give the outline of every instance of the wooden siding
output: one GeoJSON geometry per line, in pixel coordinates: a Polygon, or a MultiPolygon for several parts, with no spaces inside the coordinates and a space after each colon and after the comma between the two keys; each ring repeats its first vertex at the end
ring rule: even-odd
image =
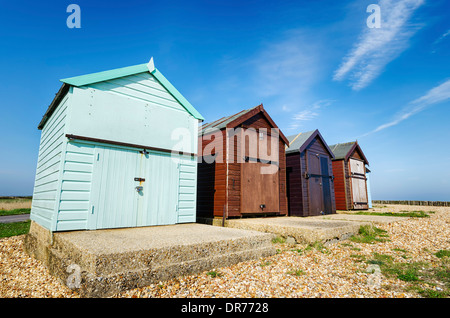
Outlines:
{"type": "Polygon", "coordinates": [[[197,183],[197,216],[204,217],[222,216],[224,207],[226,203],[226,175],[227,171],[226,158],[226,147],[225,130],[214,132],[221,137],[217,139],[212,137],[212,133],[199,137],[199,157],[197,183]],[[215,155],[219,160],[215,161],[209,155],[215,155]]]}
{"type": "Polygon", "coordinates": [[[68,134],[132,144],[145,145],[158,148],[180,150],[191,153],[196,153],[198,120],[193,117],[161,84],[148,73],[143,73],[85,86],[73,88],[73,103],[76,107],[71,108],[71,117],[67,128],[68,134]]]}
{"type": "Polygon", "coordinates": [[[290,216],[307,216],[303,214],[303,197],[302,176],[302,172],[300,162],[300,156],[297,152],[293,154],[289,154],[286,156],[287,176],[287,184],[288,206],[288,211],[290,216]]]}
{"type": "Polygon", "coordinates": [[[66,149],[64,158],[63,171],[61,183],[61,193],[57,215],[56,230],[59,231],[75,229],[87,229],[88,216],[90,205],[91,187],[94,159],[94,146],[86,145],[82,145],[75,143],[68,143],[66,149]]]}
{"type": "Polygon", "coordinates": [[[287,168],[286,163],[285,144],[280,138],[279,143],[279,179],[280,177],[279,183],[280,187],[279,192],[280,214],[283,215],[287,215],[288,213],[288,206],[287,189],[286,168],[287,168]]]}
{"type": "MultiPolygon", "coordinates": [[[[314,155],[324,156],[328,158],[329,167],[328,168],[330,174],[333,173],[333,163],[329,154],[325,146],[321,140],[316,137],[310,143],[303,152],[288,154],[286,160],[286,164],[290,171],[289,174],[289,215],[307,216],[314,215],[310,210],[311,204],[311,199],[319,200],[318,204],[324,199],[320,198],[312,198],[310,180],[305,178],[305,173],[311,173],[311,168],[307,156],[310,155],[314,155]]],[[[335,186],[333,182],[330,182],[331,213],[336,212],[335,190],[335,186]]],[[[320,170],[320,165],[318,167],[320,170]]]]}
{"type": "MultiPolygon", "coordinates": [[[[341,210],[363,209],[367,209],[369,205],[360,205],[354,206],[353,198],[353,194],[351,173],[350,164],[349,160],[340,159],[342,160],[333,160],[333,173],[335,177],[334,184],[335,182],[335,191],[336,209],[341,210]]],[[[353,158],[361,160],[364,160],[360,153],[356,150],[349,155],[349,159],[353,158]]],[[[366,185],[366,192],[367,190],[367,183],[366,185]]]]}
{"type": "MultiPolygon", "coordinates": [[[[219,134],[221,135],[220,141],[210,137],[210,134],[199,137],[199,150],[198,177],[197,214],[201,217],[222,217],[225,206],[226,217],[242,217],[241,204],[242,165],[250,163],[242,163],[245,150],[241,148],[240,138],[236,135],[226,139],[226,129],[222,129],[219,134]],[[218,152],[223,152],[222,162],[207,163],[203,155],[207,155],[218,152]],[[233,152],[227,152],[228,147],[232,148],[233,152]],[[211,151],[214,147],[215,151],[211,151]]],[[[278,173],[279,177],[279,207],[275,213],[287,215],[286,172],[285,145],[281,139],[279,139],[279,160],[278,158],[279,169],[278,173]]],[[[260,113],[243,122],[239,127],[245,129],[250,127],[255,129],[266,128],[270,136],[271,124],[260,113]]],[[[267,142],[268,138],[263,138],[267,142]]]]}
{"type": "Polygon", "coordinates": [[[179,161],[179,184],[178,211],[178,218],[177,223],[189,223],[196,222],[196,211],[197,189],[197,163],[195,158],[188,159],[188,158],[180,156],[179,161]]]}
{"type": "Polygon", "coordinates": [[[93,229],[160,225],[191,222],[195,222],[196,210],[196,183],[197,169],[195,159],[190,157],[151,152],[147,155],[141,154],[138,149],[108,146],[89,142],[70,142],[67,146],[56,230],[93,229]],[[139,185],[143,186],[143,191],[139,193],[134,188],[139,185]],[[144,178],[144,182],[135,181],[135,177],[144,178]]]}
{"type": "Polygon", "coordinates": [[[176,109],[184,112],[185,110],[183,106],[150,74],[147,72],[138,74],[93,84],[87,86],[103,91],[114,93],[119,95],[141,100],[165,107],[176,109]]]}
{"type": "Polygon", "coordinates": [[[63,153],[65,145],[65,129],[67,112],[69,101],[69,93],[61,101],[55,111],[42,129],[39,150],[33,194],[31,213],[30,218],[44,227],[48,229],[52,229],[59,196],[63,153]]]}
{"type": "Polygon", "coordinates": [[[334,181],[335,194],[336,208],[338,210],[347,210],[347,186],[345,170],[345,165],[344,160],[336,160],[332,162],[334,181]]]}
{"type": "Polygon", "coordinates": [[[139,149],[131,147],[86,141],[67,140],[67,134],[133,144],[147,145],[151,147],[197,153],[197,136],[198,122],[152,75],[144,73],[82,87],[71,87],[68,94],[63,98],[42,129],[32,206],[31,219],[51,231],[59,231],[155,225],[195,222],[196,212],[196,194],[197,170],[196,159],[192,157],[155,151],[150,151],[146,162],[140,164],[139,149]],[[135,188],[140,183],[133,180],[142,174],[147,181],[144,185],[144,197],[139,197],[135,188]]]}

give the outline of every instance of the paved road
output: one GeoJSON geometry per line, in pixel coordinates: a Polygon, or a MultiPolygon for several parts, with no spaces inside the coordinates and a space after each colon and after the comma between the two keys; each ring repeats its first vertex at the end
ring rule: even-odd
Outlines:
{"type": "Polygon", "coordinates": [[[0,223],[10,223],[26,221],[30,219],[30,215],[28,214],[19,214],[21,215],[16,215],[0,216],[0,223]]]}

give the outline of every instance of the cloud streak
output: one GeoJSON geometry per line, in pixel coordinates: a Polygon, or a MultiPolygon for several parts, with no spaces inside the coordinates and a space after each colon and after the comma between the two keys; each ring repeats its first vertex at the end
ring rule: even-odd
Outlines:
{"type": "Polygon", "coordinates": [[[430,90],[424,95],[410,102],[409,105],[392,120],[386,123],[379,126],[371,132],[365,134],[364,136],[374,133],[378,132],[385,129],[396,125],[427,108],[432,105],[446,101],[450,99],[450,79],[435,87],[430,90]]]}
{"type": "Polygon", "coordinates": [[[320,109],[326,107],[330,105],[335,101],[330,99],[329,99],[325,99],[323,100],[319,100],[315,102],[311,105],[305,109],[293,115],[293,122],[290,124],[289,129],[293,130],[299,128],[302,122],[309,121],[314,119],[319,116],[319,113],[320,109]]]}
{"type": "Polygon", "coordinates": [[[381,74],[386,65],[399,56],[409,45],[408,41],[418,29],[418,26],[413,26],[408,23],[415,10],[423,4],[425,0],[381,0],[379,3],[381,15],[381,28],[373,28],[365,27],[358,41],[354,46],[350,53],[344,59],[340,66],[335,72],[333,78],[336,82],[349,78],[353,90],[359,90],[370,84],[375,78],[381,74]]]}

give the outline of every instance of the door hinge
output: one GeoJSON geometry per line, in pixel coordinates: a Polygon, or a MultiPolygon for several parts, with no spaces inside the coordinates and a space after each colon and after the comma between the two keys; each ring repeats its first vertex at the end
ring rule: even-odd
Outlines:
{"type": "Polygon", "coordinates": [[[91,209],[91,214],[94,214],[94,206],[92,206],[91,209]]]}

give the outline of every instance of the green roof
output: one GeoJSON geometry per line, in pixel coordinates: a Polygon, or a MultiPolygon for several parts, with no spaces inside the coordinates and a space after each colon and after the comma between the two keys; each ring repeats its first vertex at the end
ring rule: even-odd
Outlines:
{"type": "Polygon", "coordinates": [[[355,141],[351,141],[353,142],[342,143],[331,145],[330,148],[333,152],[335,156],[335,159],[345,159],[350,150],[352,149],[355,143],[355,141]]]}
{"type": "Polygon", "coordinates": [[[365,164],[369,165],[369,163],[362,150],[357,141],[351,141],[353,142],[340,143],[333,145],[329,146],[332,151],[333,151],[335,158],[335,160],[338,160],[343,159],[348,160],[350,156],[355,152],[353,151],[358,151],[360,155],[365,163],[365,164]]]}
{"type": "Polygon", "coordinates": [[[153,75],[168,92],[195,118],[204,121],[203,117],[187,100],[162,74],[159,70],[154,67],[153,58],[147,63],[105,71],[79,76],[69,78],[61,79],[63,83],[78,87],[109,80],[145,72],[148,72],[153,75]]]}
{"type": "Polygon", "coordinates": [[[286,154],[295,152],[299,152],[300,149],[303,145],[312,135],[315,131],[314,129],[314,131],[310,131],[301,133],[295,135],[287,136],[287,137],[289,141],[289,146],[286,150],[286,154]]]}

